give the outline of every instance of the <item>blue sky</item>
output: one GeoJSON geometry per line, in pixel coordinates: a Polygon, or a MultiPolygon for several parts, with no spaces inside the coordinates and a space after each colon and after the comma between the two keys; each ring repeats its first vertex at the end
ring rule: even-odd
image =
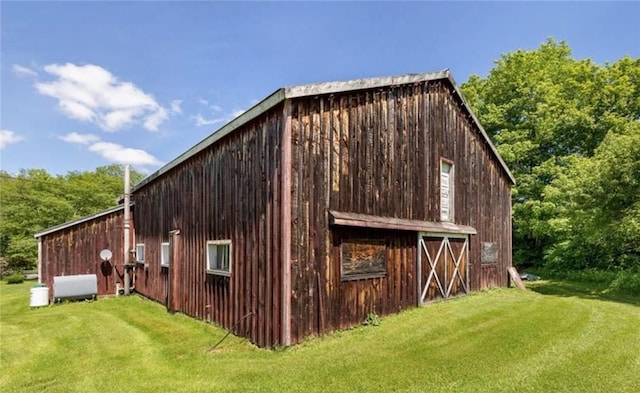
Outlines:
{"type": "Polygon", "coordinates": [[[521,49],[536,49],[549,37],[568,42],[576,59],[590,58],[598,63],[613,62],[626,55],[640,57],[640,2],[265,2],[0,2],[1,23],[0,168],[15,174],[20,168],[42,168],[54,174],[91,170],[101,165],[131,163],[138,171],[153,172],[280,87],[307,83],[436,71],[449,68],[459,85],[475,74],[485,77],[501,54],[521,49]]]}

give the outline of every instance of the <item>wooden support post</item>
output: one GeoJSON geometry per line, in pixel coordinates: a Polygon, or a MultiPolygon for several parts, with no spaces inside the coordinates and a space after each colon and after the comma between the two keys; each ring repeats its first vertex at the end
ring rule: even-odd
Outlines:
{"type": "Polygon", "coordinates": [[[281,156],[282,186],[281,197],[281,212],[282,236],[281,252],[282,266],[281,303],[281,345],[286,346],[291,345],[291,187],[292,165],[292,142],[291,119],[291,103],[289,99],[285,99],[283,111],[283,126],[281,143],[282,145],[281,156]]]}

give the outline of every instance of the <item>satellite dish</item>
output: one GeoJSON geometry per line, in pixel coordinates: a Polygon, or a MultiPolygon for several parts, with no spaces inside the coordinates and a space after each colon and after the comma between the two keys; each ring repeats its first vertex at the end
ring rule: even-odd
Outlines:
{"type": "Polygon", "coordinates": [[[103,249],[99,254],[100,258],[105,261],[109,261],[112,257],[112,252],[108,249],[103,249]]]}

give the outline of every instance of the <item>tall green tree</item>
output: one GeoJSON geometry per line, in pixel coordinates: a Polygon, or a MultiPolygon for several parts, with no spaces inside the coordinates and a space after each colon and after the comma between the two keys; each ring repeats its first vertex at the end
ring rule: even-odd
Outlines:
{"type": "MultiPolygon", "coordinates": [[[[53,176],[42,169],[31,169],[21,170],[16,176],[0,170],[0,257],[5,258],[12,268],[16,269],[20,268],[33,267],[37,259],[37,243],[33,236],[37,231],[117,205],[117,198],[123,193],[123,167],[115,165],[98,168],[90,172],[70,172],[64,176],[53,176]]],[[[133,185],[141,180],[144,175],[132,170],[131,177],[133,185]]]]}
{"type": "Polygon", "coordinates": [[[556,270],[569,268],[574,269],[592,268],[605,269],[625,269],[640,267],[640,122],[633,121],[614,128],[609,132],[592,157],[574,157],[570,167],[545,188],[545,197],[558,208],[557,218],[549,222],[555,242],[545,250],[545,260],[548,267],[556,270]]]}
{"type": "Polygon", "coordinates": [[[536,50],[519,50],[502,56],[486,78],[473,76],[462,86],[462,90],[501,154],[515,175],[518,184],[513,188],[514,262],[519,265],[542,264],[547,250],[558,242],[555,225],[561,213],[555,201],[546,198],[545,188],[577,162],[577,158],[590,158],[610,131],[637,121],[640,117],[640,60],[626,57],[612,64],[599,65],[588,59],[577,60],[572,57],[570,47],[565,43],[549,39],[536,50]]]}

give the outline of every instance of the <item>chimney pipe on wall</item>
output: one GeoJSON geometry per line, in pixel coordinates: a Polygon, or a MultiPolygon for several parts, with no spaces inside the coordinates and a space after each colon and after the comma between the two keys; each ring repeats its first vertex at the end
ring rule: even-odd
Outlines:
{"type": "Polygon", "coordinates": [[[130,169],[129,165],[125,165],[124,170],[124,237],[123,241],[124,257],[124,295],[130,295],[130,279],[129,275],[130,255],[130,169]]]}

